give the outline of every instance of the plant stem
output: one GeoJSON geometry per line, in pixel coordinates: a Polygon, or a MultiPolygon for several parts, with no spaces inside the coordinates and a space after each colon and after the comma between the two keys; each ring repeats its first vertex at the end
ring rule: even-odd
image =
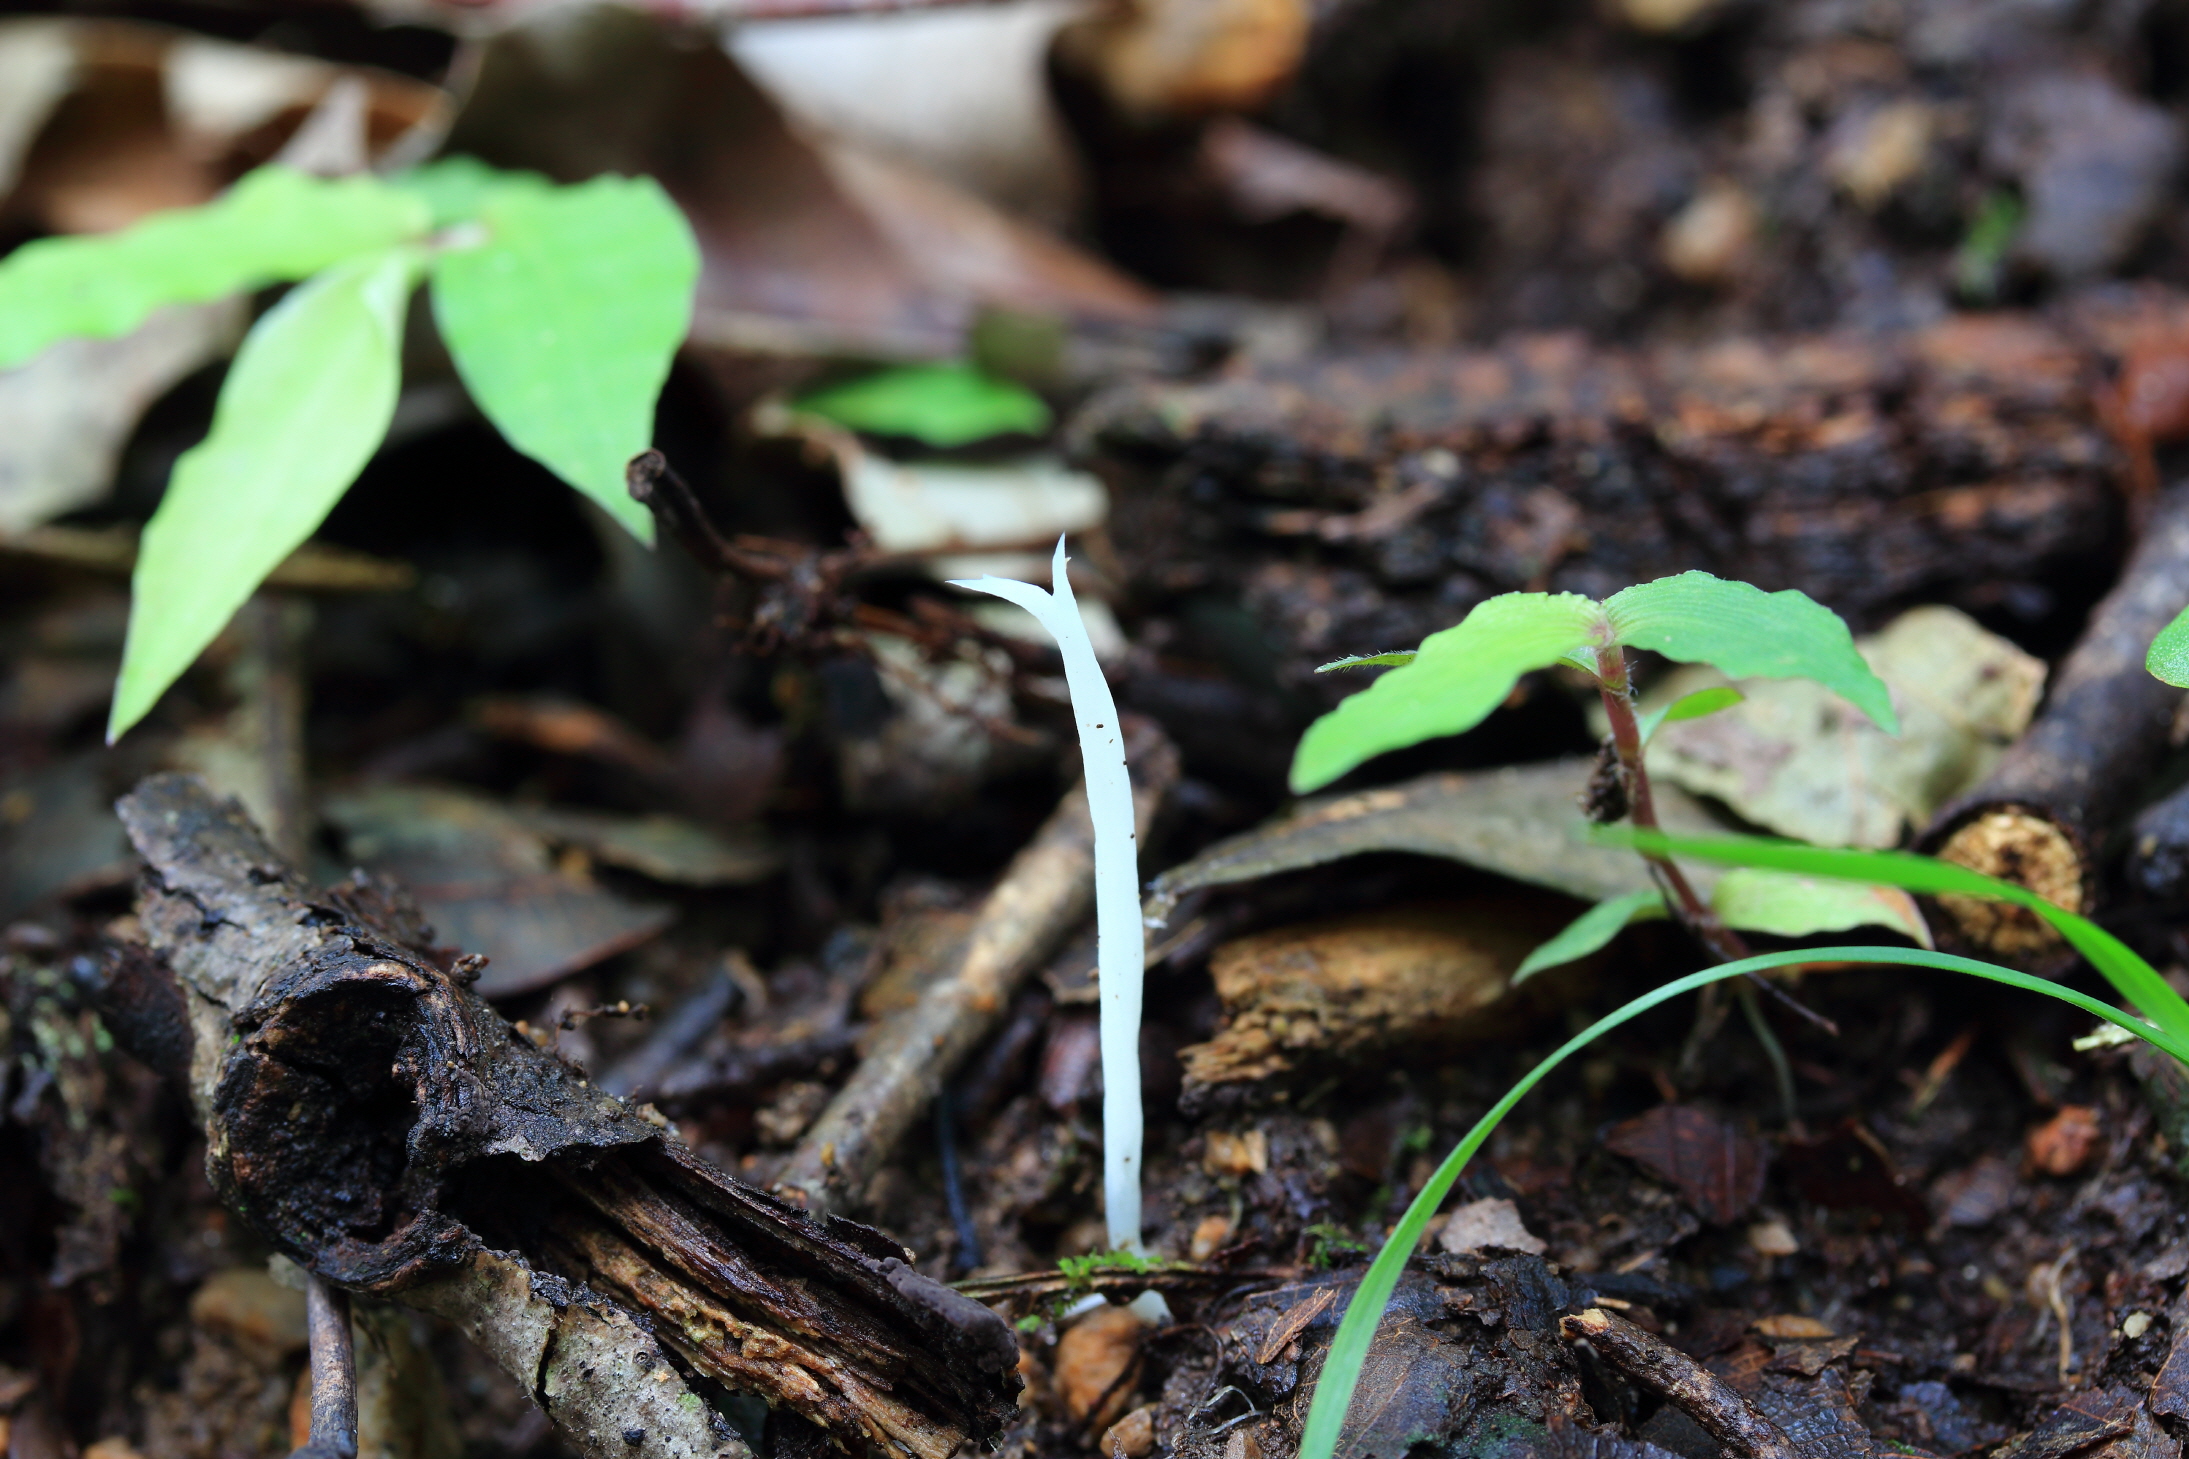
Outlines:
{"type": "MultiPolygon", "coordinates": [[[[1644,830],[1660,830],[1638,722],[1633,709],[1625,649],[1617,644],[1597,649],[1597,677],[1625,787],[1630,819],[1644,830]]],[[[1702,900],[1682,870],[1670,858],[1643,853],[1683,925],[1720,961],[1737,961],[1750,955],[1750,948],[1702,900]]],[[[1759,1006],[1753,981],[1736,987],[1743,1013],[1770,1063],[1786,1122],[1791,1127],[1799,1122],[1790,1062],[1759,1006]]],[[[1697,1026],[1716,1025],[1717,1010],[1706,1003],[1697,1026]]]]}
{"type": "MultiPolygon", "coordinates": [[[[1639,727],[1631,702],[1631,687],[1624,647],[1613,645],[1597,649],[1597,676],[1623,778],[1633,824],[1645,830],[1659,830],[1639,727]]],[[[1679,867],[1667,857],[1643,854],[1667,892],[1682,923],[1721,960],[1732,961],[1750,955],[1739,935],[1726,928],[1702,900],[1679,867]]]]}

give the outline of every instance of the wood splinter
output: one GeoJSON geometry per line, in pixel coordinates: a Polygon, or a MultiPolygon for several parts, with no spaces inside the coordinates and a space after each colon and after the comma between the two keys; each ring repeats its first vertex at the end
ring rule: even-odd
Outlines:
{"type": "Polygon", "coordinates": [[[1793,1444],[1779,1427],[1749,1404],[1738,1392],[1690,1358],[1640,1328],[1598,1307],[1560,1319],[1560,1333],[1570,1341],[1586,1341],[1599,1356],[1628,1378],[1674,1405],[1735,1459],[1799,1459],[1793,1444]]]}
{"type": "MultiPolygon", "coordinates": [[[[725,1175],[515,1031],[468,987],[473,966],[440,950],[399,891],[371,880],[318,890],[287,864],[234,802],[216,799],[196,778],[163,774],[145,781],[117,807],[146,868],[138,919],[147,941],[111,958],[102,993],[116,1036],[186,1081],[208,1141],[208,1175],[230,1209],[322,1283],[398,1301],[450,1320],[521,1384],[585,1459],[750,1459],[746,1446],[706,1398],[700,1379],[752,1394],[811,1423],[848,1454],[944,1459],[993,1441],[1015,1410],[1017,1341],[990,1310],[913,1271],[906,1250],[863,1225],[805,1213],[725,1175]]],[[[330,1408],[329,1440],[344,1424],[330,1408]]]]}

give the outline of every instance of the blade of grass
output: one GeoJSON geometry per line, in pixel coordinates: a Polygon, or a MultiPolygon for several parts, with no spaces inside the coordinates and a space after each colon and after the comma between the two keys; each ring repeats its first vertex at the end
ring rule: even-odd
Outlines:
{"type": "Polygon", "coordinates": [[[1430,1220],[1469,1161],[1512,1108],[1567,1058],[1630,1020],[1677,997],[1718,981],[1783,966],[1818,961],[1895,964],[1953,971],[2056,998],[2125,1030],[2189,1065],[2189,1041],[2143,1023],[2093,997],[2039,977],[1968,958],[1911,948],[1853,946],[1798,950],[1760,955],[1700,970],[1637,997],[1569,1039],[1506,1092],[1459,1142],[1412,1202],[1369,1267],[1346,1310],[1318,1378],[1299,1450],[1299,1459],[1333,1459],[1370,1342],[1405,1265],[1430,1220]]]}
{"type": "Polygon", "coordinates": [[[1592,833],[1593,839],[1632,847],[1646,855],[1683,856],[1720,863],[1887,885],[1930,895],[1961,895],[2016,904],[2041,915],[2129,1001],[2176,1039],[2189,1044],[2189,1006],[2145,959],[2089,919],[2061,908],[2022,887],[1939,860],[1904,852],[1819,848],[1800,843],[1753,837],[1677,837],[1625,827],[1602,827],[1592,833]]]}

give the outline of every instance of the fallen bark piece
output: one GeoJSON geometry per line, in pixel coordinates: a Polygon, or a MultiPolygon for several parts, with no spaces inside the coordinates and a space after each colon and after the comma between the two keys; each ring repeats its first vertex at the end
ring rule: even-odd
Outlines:
{"type": "MultiPolygon", "coordinates": [[[[1270,1082],[1419,1049],[1487,1040],[1510,1024],[1503,1014],[1512,974],[1529,952],[1557,931],[1565,912],[1552,899],[1519,895],[1384,910],[1284,927],[1243,937],[1216,949],[1209,966],[1227,1019],[1212,1039],[1180,1051],[1185,1073],[1182,1108],[1196,1112],[1239,1100],[1270,1082]]],[[[1553,996],[1528,988],[1510,994],[1515,1002],[1553,996]]]]}
{"type": "MultiPolygon", "coordinates": [[[[918,1002],[892,1018],[875,1037],[857,1071],[805,1134],[776,1181],[776,1189],[811,1209],[833,1211],[848,1208],[963,1060],[1001,1023],[1022,981],[1086,915],[1093,902],[1093,836],[1084,786],[1069,792],[987,897],[953,967],[923,989],[918,1002]]],[[[1143,836],[1179,771],[1176,751],[1144,722],[1126,725],[1137,831],[1143,836]]]]}
{"type": "MultiPolygon", "coordinates": [[[[2179,485],[2161,495],[2137,549],[2055,677],[2051,694],[2034,724],[1979,787],[1941,812],[1923,839],[1923,848],[1949,861],[2015,882],[2072,911],[2092,910],[2104,841],[2163,759],[2181,692],[2153,678],[2143,667],[2150,642],[2189,599],[2189,485],[2179,485]]],[[[2041,956],[2061,945],[2057,934],[2031,911],[1998,903],[1943,896],[1940,903],[1968,940],[2001,956],[2041,956]]]]}
{"type": "Polygon", "coordinates": [[[799,1413],[854,1454],[872,1446],[912,1459],[943,1459],[996,1433],[1014,1409],[1016,1342],[1000,1318],[911,1270],[906,1253],[872,1229],[799,1211],[727,1177],[522,1037],[430,954],[428,932],[389,887],[367,881],[319,892],[283,863],[233,802],[218,802],[192,777],[153,776],[118,806],[147,871],[138,920],[182,988],[190,1026],[189,1086],[207,1135],[209,1176],[227,1203],[278,1249],[343,1288],[394,1298],[452,1321],[518,1379],[586,1459],[737,1459],[745,1447],[687,1382],[699,1374],[799,1413]]]}
{"type": "Polygon", "coordinates": [[[1800,1459],[1797,1451],[1781,1430],[1728,1385],[1685,1355],[1639,1328],[1597,1307],[1561,1319],[1560,1332],[1571,1341],[1587,1341],[1599,1356],[1630,1379],[1677,1407],[1728,1453],[1740,1459],[1800,1459]]]}

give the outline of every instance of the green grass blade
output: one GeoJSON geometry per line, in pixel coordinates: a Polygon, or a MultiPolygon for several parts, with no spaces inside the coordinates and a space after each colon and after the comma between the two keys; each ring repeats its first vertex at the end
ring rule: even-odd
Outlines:
{"type": "Polygon", "coordinates": [[[1560,662],[1573,650],[1596,641],[1604,621],[1600,605],[1577,594],[1510,593],[1494,597],[1476,606],[1459,625],[1426,637],[1412,663],[1393,668],[1310,726],[1297,748],[1289,782],[1296,794],[1321,788],[1374,756],[1475,727],[1504,701],[1522,674],[1560,662]]]}
{"type": "Polygon", "coordinates": [[[2175,1038],[2189,1044],[2189,1006],[2148,962],[2091,920],[2058,907],[2022,887],[1936,859],[1903,852],[1819,848],[1795,842],[1735,836],[1700,838],[1672,837],[1628,827],[1604,827],[1592,833],[1595,839],[1632,847],[1647,854],[1681,856],[1727,864],[1888,885],[1928,895],[1960,895],[2017,904],[2043,917],[2130,1002],[2175,1038]]]}
{"type": "Polygon", "coordinates": [[[399,390],[403,311],[419,267],[415,250],[400,248],[335,267],[294,289],[248,333],[222,387],[209,435],[178,460],[165,495],[145,530],[134,574],[131,611],[108,732],[110,742],[138,721],[216,635],[269,572],[306,540],[356,477],[385,435],[399,390]]]}
{"type": "Polygon", "coordinates": [[[203,206],[162,212],[112,234],[42,239],[26,244],[0,263],[0,369],[16,366],[63,337],[109,338],[129,333],[161,306],[207,301],[273,283],[306,278],[336,263],[424,235],[431,219],[425,203],[369,175],[328,181],[274,165],[247,174],[223,196],[203,206]]]}
{"type": "Polygon", "coordinates": [[[1811,961],[1860,962],[1925,967],[1957,972],[2057,998],[2135,1035],[2189,1064],[2189,1042],[2137,1021],[2097,999],[2039,977],[1975,960],[1918,949],[1855,946],[1799,950],[1751,957],[1684,976],[1632,1000],[1566,1041],[1502,1096],[1455,1147],[1407,1209],[1376,1256],[1349,1303],[1316,1382],[1298,1459],[1333,1459],[1365,1358],[1391,1295],[1424,1230],[1468,1162],[1513,1107],[1570,1056],[1639,1015],[1707,984],[1759,971],[1811,961]]]}
{"type": "Polygon", "coordinates": [[[2153,676],[2172,686],[2189,688],[2189,608],[2185,608],[2154,639],[2147,654],[2146,667],[2153,676]]]}
{"type": "Polygon", "coordinates": [[[1536,973],[1573,962],[1609,944],[1629,923],[1647,917],[1663,917],[1667,912],[1662,892],[1654,888],[1646,888],[1597,903],[1553,937],[1530,952],[1510,978],[1514,986],[1536,973]]]}
{"type": "Polygon", "coordinates": [[[488,236],[480,246],[442,252],[433,263],[432,292],[436,320],[472,398],[512,444],[591,497],[643,542],[653,541],[653,517],[625,488],[625,465],[651,444],[657,398],[689,325],[699,268],[698,248],[681,213],[653,180],[603,176],[577,186],[550,190],[512,184],[484,194],[480,217],[488,236]]]}
{"type": "Polygon", "coordinates": [[[1691,571],[1622,590],[1604,602],[1618,643],[1655,651],[1683,663],[1709,663],[1732,679],[1755,677],[1811,679],[1847,699],[1889,734],[1900,730],[1887,688],[1855,649],[1850,631],[1836,613],[1793,589],[1770,594],[1744,582],[1723,580],[1703,571],[1691,571]]]}

